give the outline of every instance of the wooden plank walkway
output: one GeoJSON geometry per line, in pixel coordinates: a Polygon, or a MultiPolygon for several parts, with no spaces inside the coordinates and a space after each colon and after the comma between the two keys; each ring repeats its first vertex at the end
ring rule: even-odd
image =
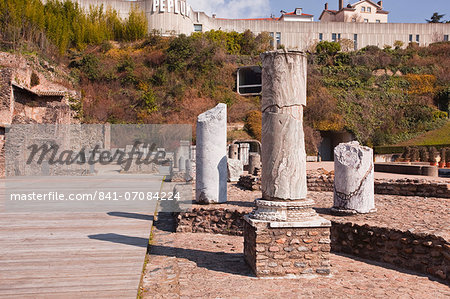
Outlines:
{"type": "Polygon", "coordinates": [[[152,222],[152,217],[138,214],[73,213],[42,214],[28,213],[9,213],[0,215],[0,298],[136,298],[152,222]]]}
{"type": "Polygon", "coordinates": [[[0,298],[136,298],[141,276],[153,219],[151,212],[143,213],[110,212],[46,213],[0,211],[0,298]]]}

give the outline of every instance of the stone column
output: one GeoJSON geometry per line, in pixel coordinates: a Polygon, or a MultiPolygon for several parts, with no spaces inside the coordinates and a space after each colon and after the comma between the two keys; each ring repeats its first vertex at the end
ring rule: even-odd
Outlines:
{"type": "Polygon", "coordinates": [[[249,154],[250,148],[250,144],[248,143],[240,143],[239,146],[239,158],[244,166],[248,165],[249,154]]]}
{"type": "Polygon", "coordinates": [[[186,170],[185,165],[186,167],[186,160],[184,156],[180,156],[180,158],[178,160],[179,170],[180,172],[184,172],[186,170]]]}
{"type": "Polygon", "coordinates": [[[221,103],[214,108],[203,113],[198,116],[196,135],[197,139],[196,158],[196,201],[199,203],[209,204],[210,203],[223,203],[227,201],[227,159],[226,148],[227,126],[227,116],[226,105],[221,103]]]}
{"type": "Polygon", "coordinates": [[[229,147],[229,158],[234,160],[238,159],[238,157],[239,145],[237,144],[231,144],[229,147]]]}
{"type": "Polygon", "coordinates": [[[255,153],[251,153],[249,156],[249,171],[248,169],[249,174],[253,175],[255,170],[255,168],[261,168],[261,157],[259,154],[255,153]]]}
{"type": "Polygon", "coordinates": [[[352,214],[357,213],[367,213],[375,211],[374,196],[374,174],[373,151],[371,148],[359,145],[358,141],[357,142],[341,143],[334,149],[334,168],[335,172],[334,189],[334,204],[332,211],[336,213],[352,214]]]}
{"type": "MultiPolygon", "coordinates": [[[[175,151],[174,164],[174,168],[185,167],[178,164],[180,163],[178,163],[181,156],[182,156],[185,158],[189,158],[190,156],[190,141],[184,140],[180,140],[180,144],[175,151]]],[[[184,159],[183,162],[184,164],[184,159]]]]}
{"type": "Polygon", "coordinates": [[[319,216],[312,208],[314,201],[307,198],[306,167],[306,157],[303,127],[303,108],[306,104],[306,71],[307,63],[305,54],[297,51],[275,51],[262,54],[263,69],[262,74],[262,169],[261,186],[263,199],[256,199],[256,209],[246,219],[244,226],[244,257],[257,276],[281,276],[311,274],[330,274],[328,258],[330,249],[330,221],[319,216]]]}

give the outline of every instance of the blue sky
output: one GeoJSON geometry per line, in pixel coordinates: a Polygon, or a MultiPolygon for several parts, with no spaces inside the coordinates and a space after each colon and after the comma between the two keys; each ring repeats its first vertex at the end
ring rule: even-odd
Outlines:
{"type": "MultiPolygon", "coordinates": [[[[329,9],[337,9],[338,5],[338,0],[288,0],[284,1],[268,0],[188,0],[194,9],[204,11],[210,15],[216,13],[217,17],[236,18],[244,18],[267,17],[272,13],[277,16],[281,15],[279,10],[292,11],[297,7],[302,7],[305,13],[314,14],[314,21],[317,21],[323,9],[325,2],[329,2],[329,9]]],[[[430,0],[426,1],[422,0],[383,0],[383,7],[390,12],[389,17],[389,22],[396,23],[424,23],[425,19],[429,19],[434,12],[438,12],[445,15],[443,19],[450,20],[450,0],[430,0]]],[[[357,2],[357,0],[348,1],[344,0],[344,4],[357,2]]]]}

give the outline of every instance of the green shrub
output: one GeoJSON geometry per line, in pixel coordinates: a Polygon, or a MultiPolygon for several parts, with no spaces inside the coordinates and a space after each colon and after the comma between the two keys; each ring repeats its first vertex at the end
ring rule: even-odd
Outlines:
{"type": "Polygon", "coordinates": [[[335,42],[321,41],[323,42],[319,42],[316,46],[316,53],[319,54],[334,55],[341,50],[341,47],[339,43],[335,42]]]}
{"type": "Polygon", "coordinates": [[[30,82],[30,86],[32,87],[36,86],[40,84],[40,80],[38,75],[33,71],[31,74],[30,82]]]}
{"type": "Polygon", "coordinates": [[[247,114],[246,121],[244,129],[254,138],[260,141],[261,140],[262,120],[262,112],[258,110],[253,110],[255,111],[251,111],[247,114]]]}
{"type": "Polygon", "coordinates": [[[99,60],[94,54],[87,54],[85,55],[84,55],[80,63],[80,70],[86,75],[89,80],[93,81],[98,79],[100,75],[99,60]]]}
{"type": "Polygon", "coordinates": [[[425,147],[421,147],[419,148],[420,156],[420,161],[424,162],[428,162],[429,161],[429,157],[427,148],[425,147]]]}
{"type": "Polygon", "coordinates": [[[430,147],[429,150],[429,162],[431,163],[435,163],[436,161],[437,151],[435,147],[430,147]]]}
{"type": "Polygon", "coordinates": [[[177,71],[183,69],[187,64],[187,60],[194,54],[195,50],[193,46],[193,40],[182,33],[181,35],[175,38],[171,41],[168,49],[167,50],[167,62],[169,71],[177,71]]]}

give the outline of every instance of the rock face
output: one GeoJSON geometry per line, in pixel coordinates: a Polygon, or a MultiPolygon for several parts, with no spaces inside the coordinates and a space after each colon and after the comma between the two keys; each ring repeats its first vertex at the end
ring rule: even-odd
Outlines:
{"type": "Polygon", "coordinates": [[[221,103],[214,108],[203,113],[198,116],[196,134],[197,138],[196,157],[196,201],[203,204],[214,203],[223,203],[227,201],[227,155],[226,151],[227,123],[227,116],[226,105],[221,103]]]}
{"type": "Polygon", "coordinates": [[[303,53],[297,52],[282,53],[278,52],[263,53],[263,72],[262,77],[263,85],[262,110],[263,114],[262,125],[262,188],[263,198],[267,200],[297,200],[306,198],[307,193],[306,170],[306,155],[304,142],[303,121],[303,107],[306,103],[306,57],[303,53]]]}
{"type": "Polygon", "coordinates": [[[228,181],[231,182],[235,182],[239,181],[239,179],[243,172],[243,165],[241,161],[236,159],[229,159],[227,160],[228,176],[228,181]]]}
{"type": "Polygon", "coordinates": [[[374,179],[373,152],[371,148],[362,146],[357,142],[341,143],[335,148],[334,153],[335,157],[334,162],[335,175],[334,188],[334,206],[333,208],[335,212],[364,213],[368,213],[375,210],[374,197],[374,179]]]}

